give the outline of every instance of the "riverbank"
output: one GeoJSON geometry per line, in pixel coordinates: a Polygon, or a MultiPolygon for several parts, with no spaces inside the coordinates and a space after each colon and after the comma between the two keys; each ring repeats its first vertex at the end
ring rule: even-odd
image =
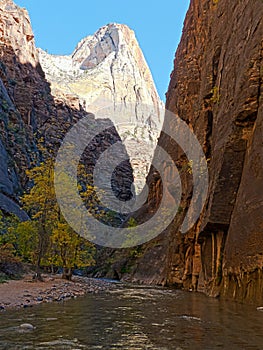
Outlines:
{"type": "Polygon", "coordinates": [[[15,308],[27,308],[42,303],[57,302],[61,302],[84,295],[88,293],[97,293],[114,288],[115,284],[107,281],[83,277],[74,276],[71,281],[66,281],[62,279],[60,275],[43,275],[43,282],[33,280],[32,275],[28,275],[20,280],[11,280],[0,284],[0,310],[4,311],[5,310],[15,308]]]}

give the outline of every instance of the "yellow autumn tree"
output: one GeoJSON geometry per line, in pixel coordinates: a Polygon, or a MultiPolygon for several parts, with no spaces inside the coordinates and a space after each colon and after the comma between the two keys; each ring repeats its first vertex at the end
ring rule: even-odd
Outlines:
{"type": "Polygon", "coordinates": [[[50,158],[43,162],[37,166],[27,171],[27,175],[29,179],[33,184],[29,192],[22,197],[22,200],[24,207],[36,224],[36,227],[38,235],[38,245],[36,253],[37,257],[36,262],[36,275],[38,279],[41,279],[41,263],[48,251],[50,244],[50,235],[53,229],[57,224],[59,216],[59,210],[55,195],[55,192],[53,182],[54,177],[53,164],[53,160],[50,158]]]}
{"type": "Polygon", "coordinates": [[[71,228],[67,223],[59,222],[57,226],[53,231],[51,238],[52,245],[51,246],[51,253],[53,261],[52,261],[55,265],[63,267],[63,278],[71,280],[72,274],[74,268],[78,268],[90,266],[94,261],[93,257],[95,252],[95,247],[86,240],[74,232],[71,228]]]}
{"type": "Polygon", "coordinates": [[[38,260],[38,253],[39,241],[38,226],[35,221],[26,221],[24,222],[19,222],[15,225],[10,226],[8,230],[8,236],[10,243],[12,242],[14,246],[16,251],[16,255],[17,255],[25,262],[32,263],[30,264],[36,265],[38,260]]]}
{"type": "Polygon", "coordinates": [[[12,248],[13,255],[25,262],[31,263],[35,265],[37,260],[38,238],[38,228],[35,221],[27,221],[21,222],[17,216],[13,215],[3,215],[0,209],[0,246],[7,246],[12,248]]]}
{"type": "MultiPolygon", "coordinates": [[[[63,278],[71,279],[72,275],[72,269],[88,266],[93,262],[94,246],[90,243],[82,238],[74,232],[64,219],[60,211],[56,198],[54,184],[54,162],[52,158],[47,158],[47,160],[27,172],[28,177],[32,182],[32,186],[29,192],[21,198],[25,208],[31,217],[37,230],[38,236],[38,246],[36,250],[36,257],[37,277],[41,279],[41,265],[55,267],[63,267],[63,278]]],[[[73,182],[67,177],[66,173],[62,180],[71,184],[73,182]]],[[[68,198],[69,204],[72,198],[68,198]]]]}

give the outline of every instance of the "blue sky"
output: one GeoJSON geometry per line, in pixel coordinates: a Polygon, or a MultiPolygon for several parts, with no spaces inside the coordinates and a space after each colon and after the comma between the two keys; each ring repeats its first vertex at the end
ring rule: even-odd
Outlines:
{"type": "Polygon", "coordinates": [[[34,32],[37,46],[43,49],[47,49],[49,53],[58,54],[70,54],[74,49],[76,45],[82,38],[95,32],[102,26],[109,23],[114,22],[126,24],[135,31],[136,35],[150,68],[160,96],[164,100],[168,85],[171,71],[172,71],[174,55],[180,39],[182,30],[183,22],[190,0],[162,0],[158,1],[140,0],[127,1],[119,0],[112,1],[106,0],[74,0],[14,0],[19,6],[24,7],[29,11],[34,32]]]}

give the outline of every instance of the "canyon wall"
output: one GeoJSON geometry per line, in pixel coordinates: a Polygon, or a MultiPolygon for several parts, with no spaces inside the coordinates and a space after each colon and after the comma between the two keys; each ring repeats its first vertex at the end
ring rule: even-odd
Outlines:
{"type": "MultiPolygon", "coordinates": [[[[102,250],[100,259],[104,265],[106,260],[113,271],[100,274],[138,282],[175,286],[179,288],[202,291],[212,296],[221,295],[243,301],[263,302],[263,143],[262,79],[263,33],[263,2],[259,0],[230,1],[224,0],[192,0],[185,20],[182,38],[177,51],[167,97],[166,108],[184,120],[197,137],[206,156],[209,170],[209,188],[207,201],[197,223],[187,234],[181,234],[180,228],[191,202],[192,191],[189,161],[179,146],[162,132],[158,145],[168,151],[179,169],[183,187],[183,194],[177,216],[162,234],[143,246],[125,250],[102,250]]],[[[99,148],[94,154],[87,152],[92,162],[109,145],[121,139],[110,120],[98,121],[88,110],[80,93],[61,89],[65,78],[72,85],[71,75],[84,85],[90,81],[87,76],[92,75],[92,68],[98,71],[108,60],[112,60],[114,75],[121,71],[115,60],[116,50],[111,51],[115,42],[122,34],[109,35],[117,30],[115,25],[107,26],[97,33],[99,38],[87,38],[76,48],[75,55],[78,72],[69,69],[55,87],[57,77],[52,84],[52,74],[48,77],[54,89],[58,91],[54,97],[40,64],[28,15],[26,11],[18,7],[10,0],[2,0],[0,6],[0,182],[0,208],[6,213],[14,213],[24,220],[28,216],[20,207],[19,197],[29,185],[25,170],[43,160],[38,145],[40,141],[49,151],[58,149],[67,130],[81,118],[88,117],[91,125],[104,122],[111,130],[109,137],[94,141],[99,148]]],[[[148,201],[134,217],[138,223],[146,221],[156,209],[162,199],[162,182],[158,173],[152,166],[147,179],[150,190],[148,201]]],[[[127,163],[120,172],[126,195],[132,181],[132,170],[127,163]]],[[[125,105],[124,95],[113,94],[113,79],[109,84],[110,98],[125,105]]],[[[145,85],[154,106],[160,103],[154,91],[145,85]]],[[[143,91],[134,89],[130,102],[136,104],[143,91]]],[[[68,67],[73,63],[62,57],[63,67],[68,67]]],[[[103,103],[106,92],[102,90],[99,101],[103,103]]],[[[145,75],[142,81],[149,81],[149,74],[145,75]]],[[[150,125],[148,117],[142,120],[150,125]]],[[[45,61],[47,53],[41,53],[45,61]]],[[[127,30],[123,27],[121,33],[127,30]]]]}
{"type": "MultiPolygon", "coordinates": [[[[131,274],[123,277],[134,281],[174,285],[180,288],[202,291],[213,296],[224,295],[234,299],[258,302],[263,302],[263,137],[262,89],[263,67],[263,2],[259,0],[229,1],[224,0],[192,0],[185,20],[182,38],[177,51],[170,83],[167,94],[166,108],[182,118],[194,132],[206,156],[209,170],[209,186],[207,202],[196,225],[186,234],[180,233],[180,226],[191,202],[192,188],[188,186],[188,169],[184,167],[186,158],[181,148],[162,134],[159,140],[159,145],[167,149],[179,168],[184,189],[180,207],[181,211],[163,234],[142,248],[141,256],[137,259],[131,274]]],[[[148,204],[137,217],[146,216],[157,206],[161,199],[160,179],[152,167],[147,180],[151,190],[148,204]]]]}
{"type": "MultiPolygon", "coordinates": [[[[175,65],[167,95],[167,107],[189,123],[202,145],[208,159],[210,180],[207,204],[194,231],[193,238],[185,251],[183,260],[184,270],[182,278],[183,285],[194,289],[203,290],[212,295],[224,294],[230,297],[242,299],[262,300],[263,234],[263,199],[262,86],[263,68],[262,64],[263,46],[263,4],[261,0],[236,2],[221,1],[192,1],[185,23],[184,32],[176,57],[175,65]]],[[[173,278],[172,265],[168,279],[173,278]]],[[[170,251],[171,264],[174,256],[170,251]]]]}
{"type": "Polygon", "coordinates": [[[12,212],[24,219],[27,214],[20,210],[19,203],[19,198],[27,182],[26,171],[30,163],[34,163],[39,156],[34,135],[34,128],[36,125],[36,100],[38,100],[41,90],[37,92],[35,88],[36,82],[40,83],[39,88],[46,92],[46,87],[44,86],[40,77],[41,73],[38,66],[37,53],[34,44],[34,36],[32,32],[28,15],[26,11],[15,6],[12,1],[1,1],[0,8],[0,85],[1,110],[0,113],[1,117],[0,152],[0,171],[1,175],[0,180],[0,208],[6,212],[12,212]]]}

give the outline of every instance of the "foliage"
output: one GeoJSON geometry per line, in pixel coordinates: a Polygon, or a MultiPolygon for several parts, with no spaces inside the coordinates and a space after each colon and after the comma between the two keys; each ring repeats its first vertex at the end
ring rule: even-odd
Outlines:
{"type": "Polygon", "coordinates": [[[20,271],[21,271],[21,262],[19,258],[15,256],[15,250],[13,245],[9,243],[4,243],[6,244],[0,244],[0,272],[4,273],[5,276],[10,277],[14,277],[18,276],[20,271]]]}
{"type": "Polygon", "coordinates": [[[138,225],[136,220],[134,219],[136,218],[130,217],[128,221],[128,226],[129,228],[136,227],[138,225]]]}
{"type": "Polygon", "coordinates": [[[27,209],[33,219],[37,219],[38,220],[49,229],[53,226],[53,222],[56,221],[59,213],[59,210],[55,195],[55,190],[53,185],[54,181],[53,160],[49,158],[45,163],[43,162],[38,166],[37,166],[32,169],[27,171],[27,176],[34,184],[29,192],[22,197],[22,201],[25,209],[27,209]]]}
{"type": "Polygon", "coordinates": [[[93,257],[94,251],[94,247],[90,243],[80,236],[74,232],[70,226],[67,223],[59,222],[57,226],[53,231],[51,238],[52,246],[52,255],[53,263],[58,266],[62,266],[66,268],[71,268],[78,267],[78,268],[90,266],[94,262],[93,257]]]}
{"type": "MultiPolygon", "coordinates": [[[[23,203],[31,215],[38,233],[38,239],[34,239],[38,242],[38,265],[43,264],[46,266],[58,266],[67,269],[71,269],[75,267],[79,267],[89,266],[93,261],[92,254],[94,253],[93,246],[74,232],[64,219],[61,213],[56,199],[54,185],[54,163],[51,157],[43,163],[29,171],[28,176],[34,183],[29,193],[23,196],[23,203]]],[[[70,179],[65,175],[65,183],[69,183],[70,179]]]]}
{"type": "Polygon", "coordinates": [[[216,86],[214,86],[211,91],[212,97],[211,95],[210,101],[215,104],[218,104],[220,101],[220,97],[219,88],[216,86]]]}
{"type": "Polygon", "coordinates": [[[24,208],[28,211],[35,224],[36,230],[38,237],[37,257],[36,261],[37,273],[38,278],[41,278],[40,271],[41,263],[48,251],[50,240],[50,235],[58,220],[59,214],[59,210],[55,195],[55,191],[53,183],[54,174],[53,167],[53,160],[49,157],[44,164],[43,162],[39,165],[27,171],[27,176],[33,183],[33,185],[29,192],[22,197],[22,203],[24,204],[24,208]]]}
{"type": "Polygon", "coordinates": [[[15,257],[15,250],[13,245],[9,243],[5,243],[5,244],[0,245],[0,268],[1,266],[1,265],[8,262],[8,263],[17,262],[19,261],[19,259],[15,257]]]}
{"type": "Polygon", "coordinates": [[[5,216],[1,210],[0,211],[0,244],[3,243],[4,237],[5,237],[4,234],[7,234],[10,227],[16,226],[19,221],[19,220],[15,215],[11,215],[5,216]]]}
{"type": "Polygon", "coordinates": [[[16,249],[16,254],[21,257],[24,261],[29,263],[36,264],[37,262],[38,250],[39,244],[38,227],[35,221],[27,221],[25,222],[21,222],[14,226],[9,228],[7,237],[9,238],[9,242],[14,244],[16,249]]]}
{"type": "MultiPolygon", "coordinates": [[[[47,153],[43,148],[42,151],[45,156],[46,160],[26,172],[31,186],[30,190],[22,196],[21,200],[24,208],[30,216],[31,220],[21,222],[14,216],[4,216],[0,210],[0,252],[1,258],[7,259],[11,262],[23,260],[22,261],[34,264],[37,269],[37,276],[41,278],[40,270],[42,266],[49,267],[60,267],[71,270],[68,277],[70,280],[73,268],[78,268],[90,266],[94,262],[93,258],[95,249],[93,245],[75,233],[63,218],[56,200],[54,185],[54,162],[52,158],[47,156],[47,153]]],[[[89,187],[84,196],[89,197],[91,193],[89,187]]],[[[66,178],[66,182],[71,180],[66,178]]]]}

